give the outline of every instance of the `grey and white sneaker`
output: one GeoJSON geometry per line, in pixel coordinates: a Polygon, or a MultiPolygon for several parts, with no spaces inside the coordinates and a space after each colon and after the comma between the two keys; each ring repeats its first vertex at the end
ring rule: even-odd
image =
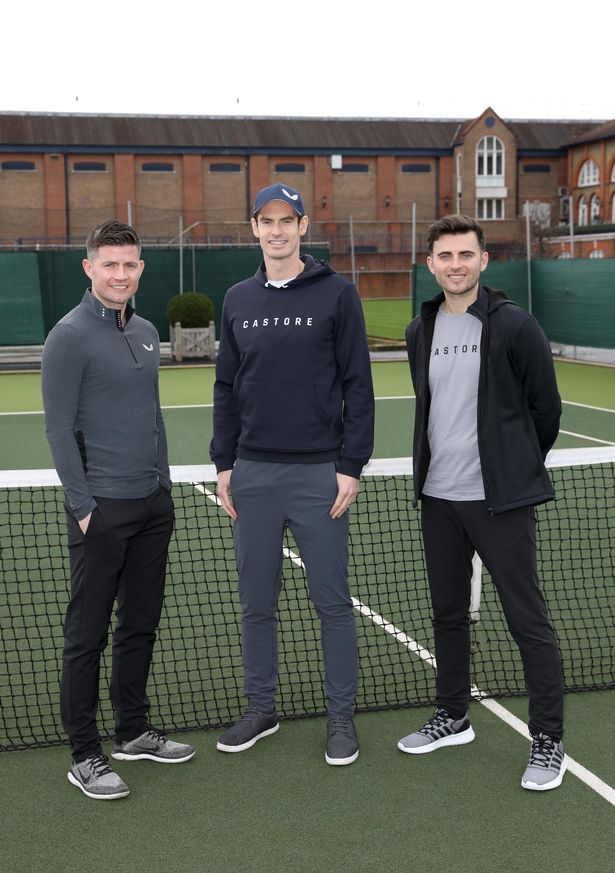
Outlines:
{"type": "Polygon", "coordinates": [[[277,732],[279,728],[278,717],[275,710],[271,713],[260,712],[249,706],[240,719],[233,724],[220,738],[217,743],[217,750],[234,753],[249,749],[260,739],[277,732]]]}
{"type": "Polygon", "coordinates": [[[195,750],[191,745],[174,742],[170,740],[161,732],[152,727],[135,739],[118,742],[113,745],[112,757],[117,760],[131,761],[138,760],[150,760],[162,763],[181,763],[189,760],[195,755],[195,750]]]}
{"type": "Polygon", "coordinates": [[[67,775],[70,782],[77,787],[89,798],[104,800],[114,800],[126,797],[129,793],[129,788],[109,764],[108,759],[100,753],[93,753],[82,761],[73,763],[67,775]]]}
{"type": "Polygon", "coordinates": [[[467,715],[460,719],[453,719],[445,708],[439,707],[431,718],[417,731],[399,740],[398,747],[401,751],[412,754],[423,754],[431,752],[441,747],[467,744],[474,740],[475,735],[467,715]]]}
{"type": "Polygon", "coordinates": [[[354,723],[352,718],[333,717],[328,719],[325,759],[329,765],[340,766],[351,764],[359,757],[359,746],[354,723]]]}
{"type": "Polygon", "coordinates": [[[559,787],[567,768],[567,760],[564,752],[562,740],[541,733],[532,736],[531,750],[528,765],[523,775],[521,782],[522,787],[529,790],[540,791],[549,790],[559,787]]]}

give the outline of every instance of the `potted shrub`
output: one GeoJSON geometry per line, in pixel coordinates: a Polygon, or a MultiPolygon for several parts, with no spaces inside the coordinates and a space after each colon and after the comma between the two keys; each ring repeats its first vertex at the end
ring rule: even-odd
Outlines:
{"type": "Polygon", "coordinates": [[[166,313],[170,324],[171,354],[174,359],[180,361],[186,358],[206,358],[211,360],[215,359],[215,338],[214,305],[210,298],[203,294],[196,292],[189,292],[173,296],[167,304],[166,313]]]}

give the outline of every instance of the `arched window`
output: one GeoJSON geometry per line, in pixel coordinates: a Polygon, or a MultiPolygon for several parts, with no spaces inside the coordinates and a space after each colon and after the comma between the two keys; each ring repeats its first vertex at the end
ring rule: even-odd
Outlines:
{"type": "Polygon", "coordinates": [[[583,226],[588,224],[588,206],[587,199],[583,196],[579,199],[578,206],[578,225],[583,226]]]}
{"type": "Polygon", "coordinates": [[[502,142],[497,136],[486,136],[481,139],[478,144],[476,150],[476,173],[477,177],[504,177],[504,147],[502,142]]]}
{"type": "Polygon", "coordinates": [[[597,248],[595,248],[591,250],[589,254],[589,258],[594,259],[599,259],[604,257],[604,254],[602,250],[597,248]]]}
{"type": "Polygon", "coordinates": [[[592,195],[590,202],[590,224],[600,223],[600,198],[596,195],[592,195]]]}
{"type": "Polygon", "coordinates": [[[579,174],[579,179],[578,183],[579,187],[585,187],[599,184],[599,170],[597,164],[592,159],[588,159],[582,164],[579,174]]]}

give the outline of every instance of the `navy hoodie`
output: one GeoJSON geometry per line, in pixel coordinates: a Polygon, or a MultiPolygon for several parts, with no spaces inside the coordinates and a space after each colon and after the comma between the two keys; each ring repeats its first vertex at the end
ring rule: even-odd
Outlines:
{"type": "Polygon", "coordinates": [[[335,460],[338,472],[358,478],[373,449],[374,401],[369,354],[362,310],[356,287],[327,264],[306,255],[304,271],[282,288],[269,285],[263,263],[255,276],[230,288],[225,297],[214,390],[214,421],[210,455],[218,471],[231,469],[237,457],[262,461],[292,463],[317,463],[335,460]]]}

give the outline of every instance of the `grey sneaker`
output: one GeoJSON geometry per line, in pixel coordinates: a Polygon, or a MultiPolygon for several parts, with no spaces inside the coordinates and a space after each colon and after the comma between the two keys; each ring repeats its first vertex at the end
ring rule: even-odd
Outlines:
{"type": "Polygon", "coordinates": [[[262,713],[249,706],[245,713],[222,735],[217,743],[217,749],[224,752],[239,752],[249,749],[260,739],[276,732],[279,728],[278,717],[275,710],[271,713],[262,713]]]}
{"type": "Polygon", "coordinates": [[[351,764],[359,757],[359,747],[353,719],[336,717],[328,719],[325,759],[329,765],[340,766],[351,764]]]}
{"type": "Polygon", "coordinates": [[[452,746],[470,743],[474,740],[475,735],[466,713],[463,718],[455,720],[451,717],[446,709],[441,707],[436,709],[434,716],[430,719],[417,731],[399,740],[398,747],[401,751],[412,754],[421,754],[428,753],[445,746],[452,746]]]}
{"type": "Polygon", "coordinates": [[[151,728],[135,739],[118,742],[113,745],[112,757],[117,760],[133,761],[146,759],[162,763],[181,763],[189,760],[195,755],[195,750],[191,745],[174,742],[170,740],[158,730],[151,728]]]}
{"type": "Polygon", "coordinates": [[[81,762],[73,763],[67,775],[70,782],[77,787],[89,798],[104,800],[113,800],[125,797],[129,794],[129,788],[110,766],[107,758],[100,753],[94,753],[81,762]]]}
{"type": "Polygon", "coordinates": [[[540,791],[553,789],[559,787],[567,768],[567,761],[561,740],[541,733],[532,736],[531,750],[528,764],[521,781],[521,786],[529,790],[540,791]]]}

